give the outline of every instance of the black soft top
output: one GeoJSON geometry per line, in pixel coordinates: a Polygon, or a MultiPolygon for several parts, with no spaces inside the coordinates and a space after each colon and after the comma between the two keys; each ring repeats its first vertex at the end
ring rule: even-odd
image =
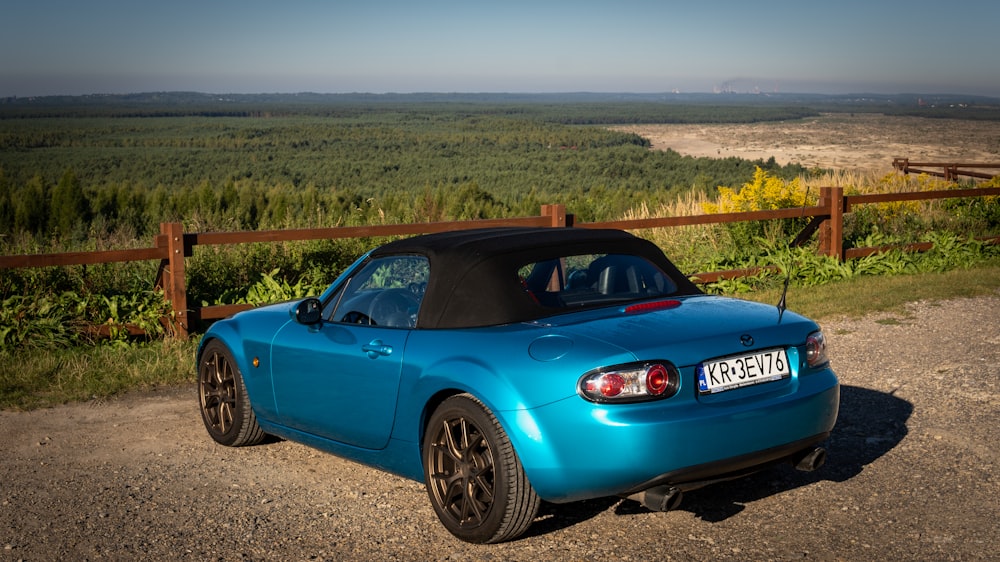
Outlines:
{"type": "Polygon", "coordinates": [[[672,279],[678,287],[677,294],[694,294],[700,292],[664,255],[653,243],[620,230],[571,228],[527,228],[510,227],[454,231],[414,237],[391,242],[373,251],[372,257],[407,254],[427,256],[430,266],[430,275],[417,323],[420,328],[453,328],[487,326],[534,320],[553,315],[553,311],[526,298],[516,278],[518,269],[528,263],[578,254],[624,254],[641,256],[658,267],[672,279]]]}

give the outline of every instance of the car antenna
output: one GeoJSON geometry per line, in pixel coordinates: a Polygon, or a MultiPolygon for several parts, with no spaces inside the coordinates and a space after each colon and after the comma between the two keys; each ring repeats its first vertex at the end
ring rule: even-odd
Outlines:
{"type": "Polygon", "coordinates": [[[786,276],[783,283],[783,287],[782,291],[781,296],[777,305],[778,313],[778,322],[780,325],[783,315],[783,314],[787,307],[786,302],[787,289],[790,281],[790,277],[786,272],[786,276]]]}
{"type": "MultiPolygon", "coordinates": [[[[787,292],[790,282],[791,270],[791,266],[785,268],[785,278],[783,282],[783,288],[778,304],[777,302],[778,316],[778,324],[781,323],[784,313],[787,308],[786,302],[787,292]]],[[[802,206],[800,210],[800,219],[804,218],[806,206],[807,205],[810,186],[807,184],[802,206]]]]}

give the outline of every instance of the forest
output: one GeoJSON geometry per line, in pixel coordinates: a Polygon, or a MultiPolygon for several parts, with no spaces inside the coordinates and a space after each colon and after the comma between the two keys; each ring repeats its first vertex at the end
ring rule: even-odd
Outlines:
{"type": "Polygon", "coordinates": [[[158,231],[160,222],[183,222],[189,230],[229,230],[381,223],[399,223],[535,215],[544,203],[564,203],[581,221],[612,220],[641,206],[656,208],[687,194],[715,196],[719,187],[737,188],[751,179],[758,168],[784,181],[824,172],[767,161],[686,157],[672,151],[651,151],[647,140],[635,134],[608,130],[605,125],[629,123],[723,123],[796,120],[828,112],[873,112],[1000,121],[1000,99],[951,96],[879,96],[651,94],[296,94],[220,95],[185,92],[156,93],[0,99],[0,252],[19,253],[28,240],[36,247],[72,248],[106,238],[143,239],[158,231]]]}
{"type": "MultiPolygon", "coordinates": [[[[573,123],[589,112],[595,121],[623,117],[623,106],[574,106],[565,111],[560,124],[551,106],[437,105],[343,105],[328,114],[280,111],[278,107],[250,112],[245,116],[170,115],[151,117],[97,117],[84,108],[76,117],[10,117],[0,120],[0,233],[76,239],[92,238],[115,228],[142,237],[157,231],[160,221],[196,223],[203,229],[248,229],[340,224],[371,210],[390,222],[413,222],[536,214],[541,203],[561,202],[571,206],[583,221],[614,218],[641,200],[655,205],[691,189],[707,192],[720,185],[738,185],[751,177],[757,165],[788,179],[806,171],[798,166],[778,167],[774,162],[684,157],[674,152],[648,151],[648,142],[639,136],[573,123]]],[[[796,119],[807,112],[777,108],[727,108],[728,113],[751,119],[796,119]]],[[[694,119],[703,111],[720,113],[702,106],[687,116],[694,119]]]]}

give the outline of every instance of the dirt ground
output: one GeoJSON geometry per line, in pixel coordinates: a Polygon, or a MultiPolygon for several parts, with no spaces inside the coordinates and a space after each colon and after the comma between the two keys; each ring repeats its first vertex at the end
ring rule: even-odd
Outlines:
{"type": "Polygon", "coordinates": [[[1000,123],[871,114],[826,114],[822,116],[795,121],[743,124],[697,125],[640,125],[615,127],[619,130],[634,132],[651,141],[653,149],[671,149],[683,155],[718,158],[737,157],[748,159],[767,159],[773,156],[779,164],[797,163],[809,168],[815,167],[839,170],[869,170],[891,172],[893,157],[908,158],[913,161],[976,163],[1000,163],[1000,123]]]}
{"type": "Polygon", "coordinates": [[[437,521],[421,485],[283,440],[235,450],[214,444],[201,424],[194,386],[189,385],[22,413],[0,411],[0,560],[617,560],[995,560],[1000,548],[997,421],[1000,417],[1000,295],[910,305],[905,312],[823,322],[843,391],[838,424],[827,444],[829,458],[825,468],[805,474],[785,466],[686,494],[678,511],[653,513],[632,502],[611,498],[543,508],[541,516],[522,539],[501,545],[475,546],[454,540],[437,521]]]}

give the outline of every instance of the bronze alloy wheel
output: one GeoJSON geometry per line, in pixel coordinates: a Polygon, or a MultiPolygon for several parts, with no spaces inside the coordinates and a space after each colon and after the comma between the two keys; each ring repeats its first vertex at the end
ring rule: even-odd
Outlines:
{"type": "Polygon", "coordinates": [[[481,525],[493,506],[495,482],[493,452],[478,427],[466,418],[456,418],[442,422],[439,435],[434,445],[435,449],[432,477],[435,481],[434,486],[444,511],[460,526],[474,526],[481,525]]]}
{"type": "Polygon", "coordinates": [[[427,490],[436,513],[447,529],[460,539],[475,543],[490,543],[513,539],[527,529],[537,513],[540,501],[528,482],[509,440],[494,416],[477,400],[469,395],[459,395],[448,399],[436,410],[429,423],[423,450],[427,490]]]}
{"type": "Polygon", "coordinates": [[[213,439],[221,444],[232,446],[252,445],[260,442],[266,436],[258,425],[248,398],[243,379],[228,349],[220,342],[216,340],[207,344],[201,355],[199,374],[199,385],[200,408],[206,428],[213,439]]]}
{"type": "Polygon", "coordinates": [[[207,357],[203,357],[202,363],[199,389],[200,391],[202,412],[209,431],[214,435],[224,435],[229,432],[233,424],[233,411],[235,407],[235,380],[232,367],[228,360],[217,351],[213,350],[207,357]]]}

